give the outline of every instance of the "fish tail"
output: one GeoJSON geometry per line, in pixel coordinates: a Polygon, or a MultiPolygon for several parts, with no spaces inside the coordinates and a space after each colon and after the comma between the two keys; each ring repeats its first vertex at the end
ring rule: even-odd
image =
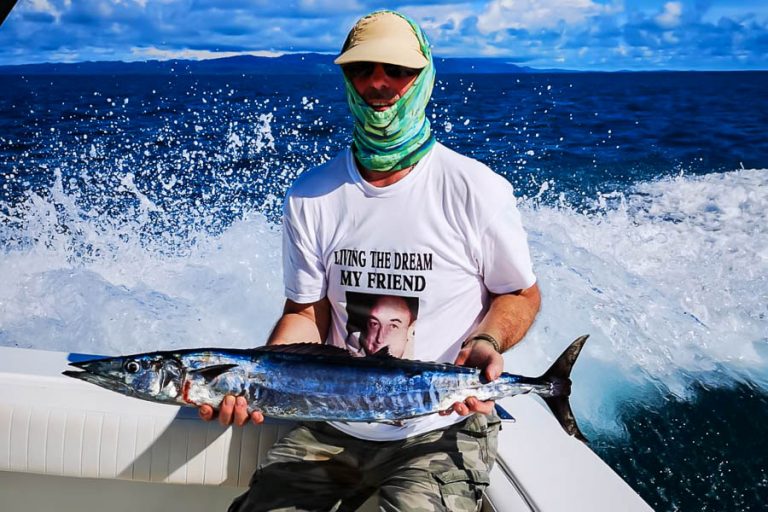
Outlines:
{"type": "Polygon", "coordinates": [[[573,341],[570,345],[558,358],[540,379],[551,382],[554,393],[554,396],[542,397],[564,430],[570,435],[575,437],[583,442],[588,442],[578,426],[570,406],[569,399],[571,391],[571,382],[570,375],[573,367],[588,336],[584,335],[573,341]]]}

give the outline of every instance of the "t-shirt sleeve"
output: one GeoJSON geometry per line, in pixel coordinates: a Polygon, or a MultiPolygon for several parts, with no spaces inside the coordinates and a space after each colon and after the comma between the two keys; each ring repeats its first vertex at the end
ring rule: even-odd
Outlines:
{"type": "Polygon", "coordinates": [[[286,297],[295,302],[303,304],[315,302],[325,297],[327,290],[327,283],[324,263],[314,237],[309,235],[312,230],[296,215],[295,207],[289,199],[286,199],[283,215],[283,277],[286,297]]]}
{"type": "Polygon", "coordinates": [[[528,288],[537,281],[533,271],[527,238],[511,187],[508,188],[508,195],[503,204],[491,218],[480,234],[481,255],[481,272],[485,284],[489,291],[496,294],[508,293],[528,288]]]}

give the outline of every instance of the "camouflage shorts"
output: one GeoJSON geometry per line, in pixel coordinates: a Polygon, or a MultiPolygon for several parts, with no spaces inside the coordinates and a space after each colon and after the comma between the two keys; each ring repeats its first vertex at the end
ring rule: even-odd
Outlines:
{"type": "Polygon", "coordinates": [[[249,491],[234,501],[228,512],[285,511],[354,511],[370,498],[380,511],[475,511],[480,509],[483,491],[489,483],[489,472],[495,460],[497,438],[500,422],[497,417],[477,414],[453,426],[404,440],[383,442],[362,440],[345,434],[325,423],[302,423],[271,449],[263,466],[254,474],[249,491]]]}

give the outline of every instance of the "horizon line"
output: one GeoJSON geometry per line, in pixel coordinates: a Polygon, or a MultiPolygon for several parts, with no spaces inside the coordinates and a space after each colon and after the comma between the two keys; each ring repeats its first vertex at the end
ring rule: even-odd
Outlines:
{"type": "MultiPolygon", "coordinates": [[[[74,65],[83,64],[136,64],[178,62],[192,62],[199,63],[245,57],[257,59],[278,59],[286,56],[311,55],[336,56],[337,52],[311,51],[302,51],[298,52],[286,51],[254,51],[250,52],[220,52],[216,54],[211,53],[200,57],[177,57],[169,56],[165,58],[158,56],[154,58],[129,60],[122,59],[108,60],[49,61],[6,64],[0,63],[0,68],[12,68],[26,66],[74,65]]],[[[515,57],[491,56],[446,56],[434,55],[435,60],[453,60],[500,61],[511,66],[536,72],[546,72],[601,73],[682,72],[767,72],[768,68],[735,68],[731,69],[705,68],[641,68],[637,69],[627,68],[601,69],[545,67],[534,67],[513,61],[515,57]]]]}

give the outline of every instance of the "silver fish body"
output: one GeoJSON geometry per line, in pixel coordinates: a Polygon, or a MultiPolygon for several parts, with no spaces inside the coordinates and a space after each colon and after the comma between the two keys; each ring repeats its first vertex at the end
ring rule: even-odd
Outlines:
{"type": "Polygon", "coordinates": [[[543,396],[568,433],[581,437],[567,401],[570,390],[570,370],[585,340],[586,335],[573,342],[544,376],[533,378],[505,373],[492,382],[485,381],[478,369],[447,364],[405,360],[387,356],[351,357],[344,350],[317,344],[302,344],[262,347],[249,350],[225,349],[197,349],[148,353],[71,363],[82,371],[69,371],[65,374],[124,394],[151,401],[193,406],[207,404],[216,408],[227,394],[246,397],[250,410],[259,410],[266,416],[296,420],[369,422],[374,421],[390,422],[427,415],[448,409],[453,404],[472,396],[482,400],[492,400],[520,394],[533,393],[543,396]],[[567,409],[560,414],[550,401],[557,401],[567,409]]]}

